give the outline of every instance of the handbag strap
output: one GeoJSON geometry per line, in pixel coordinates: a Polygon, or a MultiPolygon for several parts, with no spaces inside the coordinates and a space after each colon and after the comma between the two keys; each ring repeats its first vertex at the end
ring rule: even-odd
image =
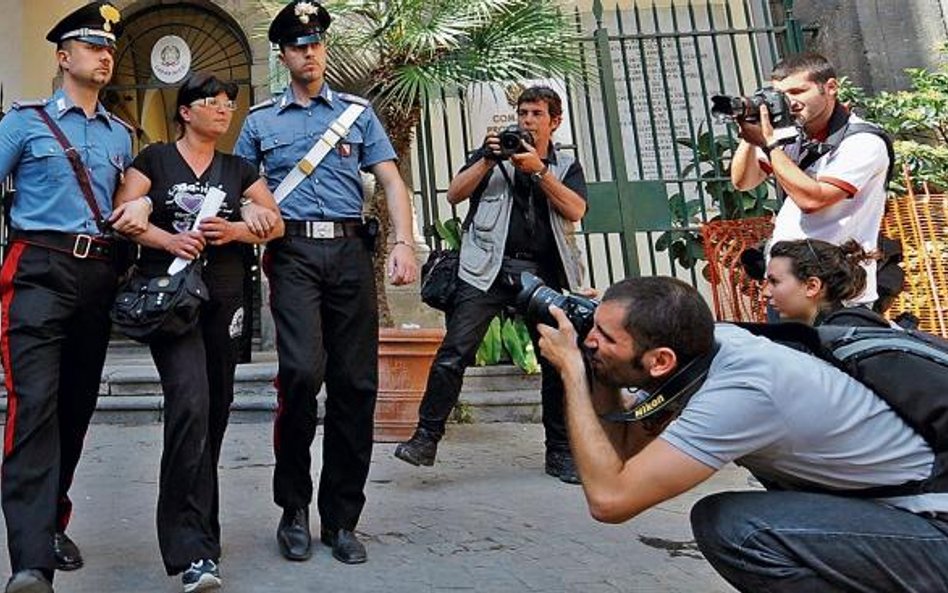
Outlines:
{"type": "Polygon", "coordinates": [[[72,146],[59,126],[50,117],[43,106],[30,106],[37,111],[41,118],[50,130],[63,149],[80,187],[83,196],[93,214],[97,226],[102,230],[107,224],[95,199],[88,173],[77,150],[72,146]]]}

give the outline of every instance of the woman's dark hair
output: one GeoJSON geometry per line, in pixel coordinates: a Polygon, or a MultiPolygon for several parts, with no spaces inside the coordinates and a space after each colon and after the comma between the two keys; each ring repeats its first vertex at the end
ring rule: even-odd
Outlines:
{"type": "Polygon", "coordinates": [[[238,93],[238,87],[235,83],[219,79],[216,75],[204,72],[191,73],[179,89],[176,103],[174,120],[178,125],[183,133],[185,123],[180,114],[180,107],[189,105],[196,100],[216,96],[222,92],[231,100],[235,100],[238,93]]]}
{"type": "Polygon", "coordinates": [[[867,253],[857,241],[851,239],[838,246],[821,240],[811,239],[789,241],[780,241],[773,245],[770,252],[771,258],[784,257],[790,259],[790,271],[800,282],[814,276],[821,281],[825,290],[825,300],[830,307],[837,306],[844,301],[853,299],[862,293],[866,286],[866,272],[861,264],[875,259],[874,255],[867,253]]]}

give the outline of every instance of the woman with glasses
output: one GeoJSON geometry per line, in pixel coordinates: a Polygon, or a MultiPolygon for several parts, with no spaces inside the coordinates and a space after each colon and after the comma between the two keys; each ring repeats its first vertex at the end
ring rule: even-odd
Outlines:
{"type": "Polygon", "coordinates": [[[815,239],[776,242],[771,248],[764,293],[783,321],[795,321],[813,325],[823,324],[885,326],[889,325],[885,319],[866,308],[846,309],[844,304],[862,293],[866,285],[866,273],[863,264],[874,259],[853,239],[839,246],[815,239]]]}
{"type": "Polygon", "coordinates": [[[184,593],[219,588],[220,528],[218,513],[218,460],[232,400],[234,375],[243,328],[245,262],[242,243],[260,243],[283,235],[283,224],[273,197],[257,170],[241,158],[216,151],[216,143],[230,127],[238,86],[209,74],[191,74],[178,92],[175,119],[182,132],[175,143],[149,145],[139,154],[125,174],[125,181],[115,197],[116,206],[146,195],[153,205],[148,228],[132,238],[142,246],[137,265],[146,276],[164,276],[175,257],[198,261],[211,297],[201,310],[198,325],[186,335],[149,344],[162,384],[164,399],[164,446],[161,462],[157,519],[159,546],[168,575],[181,573],[184,593]],[[216,215],[202,220],[196,228],[192,227],[208,192],[214,186],[227,194],[216,215]],[[241,220],[241,205],[256,204],[255,211],[268,214],[255,220],[253,229],[241,220]]]}

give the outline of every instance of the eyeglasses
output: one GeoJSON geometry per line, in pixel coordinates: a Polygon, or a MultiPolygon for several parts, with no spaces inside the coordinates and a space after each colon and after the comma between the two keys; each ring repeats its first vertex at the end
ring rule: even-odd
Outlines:
{"type": "Polygon", "coordinates": [[[204,105],[213,109],[223,109],[227,111],[236,111],[237,107],[237,103],[235,100],[227,99],[222,101],[215,97],[205,97],[200,99],[195,100],[190,103],[190,106],[204,105]]]}

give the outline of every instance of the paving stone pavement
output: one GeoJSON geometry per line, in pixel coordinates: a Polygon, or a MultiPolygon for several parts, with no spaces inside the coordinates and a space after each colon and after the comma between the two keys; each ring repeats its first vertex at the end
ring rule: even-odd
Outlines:
{"type": "MultiPolygon", "coordinates": [[[[274,535],[280,510],[271,503],[271,425],[265,422],[231,424],[225,443],[221,464],[224,593],[337,591],[403,593],[454,592],[685,592],[720,593],[734,591],[720,579],[695,548],[688,523],[688,510],[699,497],[710,492],[748,487],[748,473],[730,466],[700,487],[619,526],[598,524],[589,516],[580,487],[564,484],[543,474],[542,426],[534,424],[484,424],[451,426],[434,468],[415,468],[391,457],[394,445],[376,444],[367,490],[367,504],[357,531],[367,546],[369,562],[351,567],[332,560],[329,550],[317,542],[311,561],[291,564],[280,557],[274,535]]],[[[56,574],[57,593],[180,592],[180,580],[164,575],[153,525],[162,430],[160,424],[128,425],[94,424],[91,430],[73,491],[75,514],[68,533],[81,545],[87,565],[78,572],[56,574]]],[[[10,573],[6,547],[1,546],[0,567],[4,577],[10,573]]],[[[321,427],[314,449],[314,475],[318,474],[321,427]]],[[[318,533],[318,519],[314,508],[312,528],[318,533]]],[[[5,541],[5,530],[0,526],[0,541],[5,541]]]]}

